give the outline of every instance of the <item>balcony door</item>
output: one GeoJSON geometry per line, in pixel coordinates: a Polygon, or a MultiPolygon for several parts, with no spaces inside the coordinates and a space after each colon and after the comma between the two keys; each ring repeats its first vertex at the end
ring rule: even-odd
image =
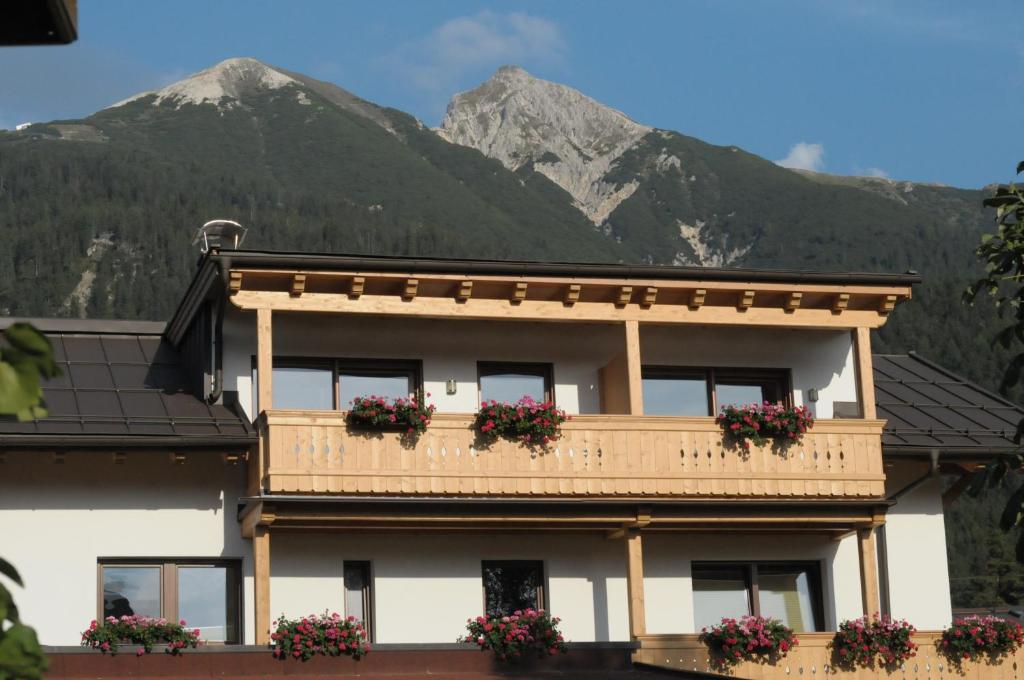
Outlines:
{"type": "MultiPolygon", "coordinates": [[[[412,397],[421,389],[422,364],[418,361],[396,360],[273,357],[273,408],[278,409],[311,410],[346,410],[356,397],[379,396],[391,399],[412,397]]],[[[258,375],[253,360],[253,404],[258,400],[258,375]]]]}

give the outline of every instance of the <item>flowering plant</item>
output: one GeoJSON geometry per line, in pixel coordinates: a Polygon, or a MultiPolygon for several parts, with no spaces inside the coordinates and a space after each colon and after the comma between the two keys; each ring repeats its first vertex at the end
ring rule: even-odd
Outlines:
{"type": "Polygon", "coordinates": [[[956,619],[951,626],[943,631],[939,650],[952,661],[975,660],[985,656],[995,659],[1015,652],[1024,641],[1024,630],[1020,624],[994,616],[971,616],[961,619],[956,619]]]}
{"type": "Polygon", "coordinates": [[[887,615],[880,617],[876,616],[870,618],[866,616],[842,622],[832,644],[839,665],[869,667],[874,665],[876,658],[885,666],[893,666],[916,655],[917,644],[910,639],[916,633],[916,629],[905,620],[894,620],[887,615]]]}
{"type": "Polygon", "coordinates": [[[723,618],[719,625],[703,628],[698,639],[710,648],[712,664],[721,669],[745,660],[774,661],[784,657],[792,647],[800,643],[792,630],[776,619],[757,616],[743,616],[739,620],[732,618],[723,618]]]}
{"type": "Polygon", "coordinates": [[[339,656],[348,655],[358,660],[370,651],[367,635],[362,623],[352,616],[342,617],[336,613],[329,614],[325,611],[322,615],[312,615],[293,620],[283,616],[274,622],[276,630],[271,636],[273,657],[280,659],[294,658],[305,661],[318,654],[328,656],[339,656]]]}
{"type": "Polygon", "coordinates": [[[425,404],[418,397],[390,399],[380,396],[370,396],[353,398],[347,419],[351,425],[364,428],[380,430],[389,429],[402,429],[411,437],[417,437],[425,432],[435,409],[434,404],[425,404]]]}
{"type": "Polygon", "coordinates": [[[559,618],[551,616],[543,610],[526,609],[514,611],[511,615],[486,617],[482,616],[467,620],[467,634],[458,641],[476,645],[482,650],[491,649],[501,661],[516,660],[525,654],[536,653],[540,656],[567,652],[567,645],[558,629],[559,618]]]}
{"type": "Polygon", "coordinates": [[[166,619],[133,615],[125,615],[118,618],[111,616],[101,621],[93,620],[87,630],[81,634],[81,645],[97,649],[105,653],[116,654],[121,643],[127,643],[141,645],[135,652],[139,655],[151,653],[156,644],[166,644],[165,652],[176,655],[186,648],[197,648],[201,643],[199,629],[188,630],[186,621],[182,620],[177,623],[170,622],[166,619]]]}
{"type": "Polygon", "coordinates": [[[552,402],[537,402],[529,396],[525,396],[513,404],[499,402],[492,400],[483,402],[475,417],[474,426],[483,437],[492,439],[500,437],[513,441],[518,441],[530,446],[542,446],[561,437],[560,425],[571,418],[563,410],[556,408],[552,402]]]}
{"type": "Polygon", "coordinates": [[[749,451],[752,445],[761,446],[771,441],[783,443],[800,443],[805,432],[813,427],[814,419],[807,407],[788,407],[780,403],[774,404],[767,401],[761,404],[753,404],[740,406],[732,405],[723,406],[721,412],[716,419],[716,423],[722,426],[727,436],[740,445],[744,450],[749,451]]]}

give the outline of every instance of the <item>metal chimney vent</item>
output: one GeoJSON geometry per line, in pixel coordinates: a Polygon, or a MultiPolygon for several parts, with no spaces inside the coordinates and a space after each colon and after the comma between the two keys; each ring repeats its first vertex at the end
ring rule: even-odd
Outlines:
{"type": "Polygon", "coordinates": [[[211,220],[197,230],[192,240],[192,246],[198,245],[202,253],[208,252],[210,248],[237,249],[244,240],[247,230],[237,222],[229,220],[211,220]]]}

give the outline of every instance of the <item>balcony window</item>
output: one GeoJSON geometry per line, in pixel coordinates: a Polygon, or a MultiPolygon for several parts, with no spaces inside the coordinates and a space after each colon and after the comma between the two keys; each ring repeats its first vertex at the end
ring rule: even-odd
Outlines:
{"type": "Polygon", "coordinates": [[[539,402],[553,401],[552,388],[552,364],[532,363],[509,363],[481,362],[478,366],[481,402],[493,400],[500,402],[513,403],[527,396],[539,402]]]}
{"type": "Polygon", "coordinates": [[[722,406],[760,403],[764,401],[790,403],[789,371],[772,369],[745,369],[691,368],[660,366],[644,366],[642,374],[644,409],[645,415],[680,416],[710,416],[716,414],[722,406]]]}
{"type": "Polygon", "coordinates": [[[820,566],[816,563],[767,563],[694,563],[692,569],[692,583],[694,603],[694,622],[697,630],[720,622],[723,617],[735,618],[744,615],[759,615],[778,619],[798,633],[820,631],[823,626],[823,607],[821,595],[820,566]]]}
{"type": "Polygon", "coordinates": [[[152,560],[104,560],[98,565],[102,590],[99,605],[100,617],[136,615],[187,621],[189,629],[198,628],[202,639],[212,642],[240,643],[240,586],[239,565],[238,561],[152,560]]]}
{"type": "Polygon", "coordinates": [[[364,561],[345,561],[343,565],[343,576],[345,595],[345,616],[352,616],[363,623],[369,639],[372,643],[372,586],[370,568],[370,562],[364,561]]]}
{"type": "Polygon", "coordinates": [[[334,385],[333,370],[330,364],[322,365],[285,365],[273,366],[273,399],[275,408],[303,410],[329,410],[334,408],[334,385]]]}
{"type": "MultiPolygon", "coordinates": [[[[417,361],[362,359],[315,359],[284,357],[273,357],[273,407],[279,409],[314,410],[346,410],[355,397],[376,395],[392,399],[413,396],[421,387],[421,364],[417,361]]],[[[256,403],[258,392],[258,377],[253,359],[253,402],[256,403]]]]}
{"type": "Polygon", "coordinates": [[[544,607],[543,570],[542,561],[484,561],[482,565],[484,590],[484,601],[485,615],[496,616],[508,615],[517,610],[523,610],[528,608],[539,609],[544,607]]]}
{"type": "Polygon", "coordinates": [[[415,394],[418,387],[418,364],[406,362],[369,362],[347,361],[339,362],[337,375],[338,383],[340,409],[347,409],[355,398],[366,396],[382,396],[390,399],[407,398],[415,394]]]}

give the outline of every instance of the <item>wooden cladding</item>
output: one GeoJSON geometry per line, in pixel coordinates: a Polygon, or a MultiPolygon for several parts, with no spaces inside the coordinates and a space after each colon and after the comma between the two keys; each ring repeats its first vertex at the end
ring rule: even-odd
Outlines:
{"type": "Polygon", "coordinates": [[[723,446],[721,430],[711,418],[643,417],[596,415],[577,416],[563,425],[563,437],[545,452],[532,451],[516,443],[499,440],[487,448],[479,448],[469,415],[438,414],[414,446],[403,445],[400,432],[361,433],[347,429],[343,412],[269,411],[260,416],[261,450],[259,465],[264,487],[270,493],[376,494],[416,496],[565,497],[612,498],[747,498],[751,499],[832,498],[874,499],[884,496],[884,480],[880,440],[882,421],[820,420],[802,442],[784,455],[756,447],[748,456],[723,446]]]}
{"type": "Polygon", "coordinates": [[[228,291],[235,305],[244,309],[278,309],[282,311],[383,314],[490,319],[501,318],[560,321],[635,321],[657,323],[737,323],[759,325],[856,328],[881,326],[897,303],[910,297],[909,286],[713,281],[555,278],[516,276],[468,276],[455,274],[409,274],[364,272],[234,269],[230,272],[228,291]]]}

